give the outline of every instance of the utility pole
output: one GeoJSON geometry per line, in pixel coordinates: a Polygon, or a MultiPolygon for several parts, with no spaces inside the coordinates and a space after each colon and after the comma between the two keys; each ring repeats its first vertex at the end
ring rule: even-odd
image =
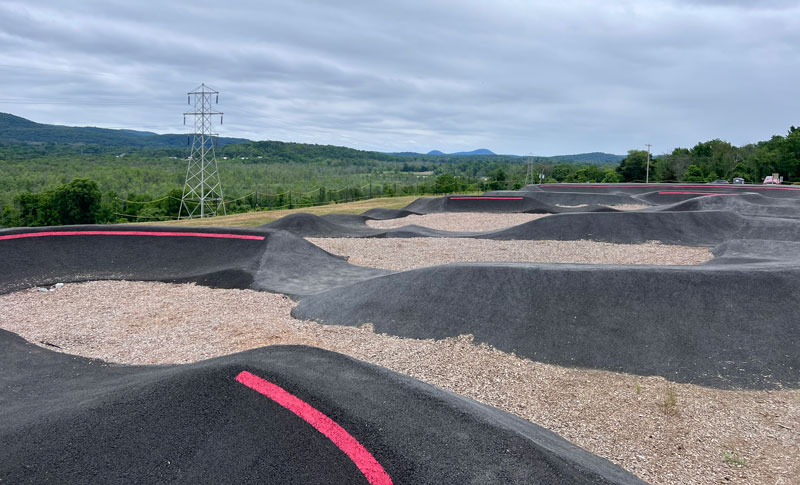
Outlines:
{"type": "Polygon", "coordinates": [[[217,133],[213,132],[212,118],[219,116],[221,125],[223,120],[223,113],[212,110],[212,97],[214,105],[218,102],[219,92],[202,84],[187,94],[187,103],[193,107],[192,111],[183,113],[185,126],[187,116],[192,116],[194,120],[194,129],[192,135],[191,153],[188,159],[187,173],[178,218],[211,217],[216,216],[220,211],[224,216],[225,210],[221,184],[215,154],[215,148],[217,133]]]}
{"type": "Polygon", "coordinates": [[[646,144],[647,148],[648,146],[647,157],[646,177],[646,183],[649,183],[649,166],[651,154],[650,153],[651,144],[646,144]]]}

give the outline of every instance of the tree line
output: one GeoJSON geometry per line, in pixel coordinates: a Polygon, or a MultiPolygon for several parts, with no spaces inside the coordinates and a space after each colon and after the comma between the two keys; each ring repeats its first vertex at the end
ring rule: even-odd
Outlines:
{"type": "MultiPolygon", "coordinates": [[[[178,218],[183,190],[176,187],[157,199],[147,195],[132,195],[130,199],[121,198],[113,191],[102,193],[96,181],[78,177],[68,183],[39,193],[23,192],[14,197],[12,204],[6,206],[0,214],[0,226],[13,227],[51,226],[81,224],[108,224],[132,222],[172,220],[178,218]]],[[[333,203],[343,203],[378,197],[388,197],[453,192],[457,190],[480,190],[475,186],[456,182],[452,175],[444,175],[427,182],[405,185],[394,183],[370,184],[332,189],[321,187],[314,190],[303,192],[281,189],[277,192],[264,192],[254,191],[243,196],[225,199],[225,213],[230,214],[266,210],[302,208],[333,203]],[[439,178],[445,180],[449,177],[454,179],[454,184],[443,186],[439,182],[439,178]]]]}
{"type": "MultiPolygon", "coordinates": [[[[552,157],[390,155],[330,146],[269,142],[230,144],[218,150],[219,167],[228,213],[285,208],[296,208],[382,196],[435,194],[517,189],[528,183],[643,182],[647,177],[647,151],[631,150],[621,162],[574,162],[552,157]]],[[[54,144],[0,143],[0,226],[24,226],[168,220],[177,217],[186,167],[186,150],[54,144]]],[[[787,183],[800,182],[800,128],[790,127],[786,136],[775,135],[769,140],[738,147],[717,138],[651,158],[648,179],[654,182],[703,182],[738,177],[755,184],[771,173],[779,173],[787,183]]]]}
{"type": "MultiPolygon", "coordinates": [[[[720,179],[731,181],[736,177],[741,177],[748,183],[759,183],[768,175],[777,173],[784,177],[784,182],[793,183],[800,182],[800,127],[791,126],[786,136],[775,135],[769,140],[738,147],[719,139],[697,143],[693,148],[675,148],[671,153],[657,156],[651,160],[649,177],[650,181],[669,182],[708,182],[720,179]]],[[[642,150],[630,150],[628,155],[620,164],[617,170],[624,182],[644,181],[647,176],[647,152],[642,150]]]]}

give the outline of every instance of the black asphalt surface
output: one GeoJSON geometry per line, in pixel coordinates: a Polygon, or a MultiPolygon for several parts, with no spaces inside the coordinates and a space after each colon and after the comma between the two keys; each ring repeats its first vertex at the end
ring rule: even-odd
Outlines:
{"type": "Polygon", "coordinates": [[[800,272],[796,266],[783,269],[779,263],[711,265],[695,268],[580,265],[486,264],[453,264],[398,273],[303,298],[292,314],[298,318],[317,320],[326,324],[359,325],[371,321],[376,332],[415,338],[444,338],[465,333],[506,352],[548,363],[648,375],[661,375],[670,380],[721,388],[743,388],[754,389],[800,387],[800,328],[795,317],[800,311],[800,272]]]}
{"type": "Polygon", "coordinates": [[[800,218],[800,199],[778,199],[770,198],[758,193],[743,193],[720,196],[711,195],[697,196],[680,202],[655,207],[648,210],[661,211],[706,211],[713,210],[734,211],[740,215],[749,216],[784,218],[800,218]]]}
{"type": "MultiPolygon", "coordinates": [[[[563,212],[503,230],[481,233],[453,233],[452,237],[471,237],[498,240],[589,240],[617,243],[659,241],[668,244],[713,247],[714,259],[705,265],[688,267],[515,264],[456,264],[392,274],[304,298],[294,311],[295,317],[342,325],[374,324],[377,332],[416,338],[443,338],[471,332],[477,341],[533,359],[556,364],[662,376],[671,380],[721,388],[773,389],[800,386],[800,330],[795,317],[800,307],[794,295],[800,290],[800,189],[750,186],[697,185],[661,188],[661,192],[682,192],[687,199],[632,212],[563,212]]],[[[595,202],[606,196],[653,199],[653,188],[638,184],[612,186],[583,185],[530,187],[518,192],[493,192],[488,195],[509,197],[519,194],[527,198],[557,193],[560,203],[577,206],[584,200],[595,202]]],[[[425,207],[443,207],[450,202],[443,198],[415,202],[413,211],[425,213],[425,207]]],[[[470,199],[477,206],[482,199],[470,199]]]]}
{"type": "Polygon", "coordinates": [[[57,353],[30,344],[15,335],[0,329],[0,444],[0,480],[4,483],[368,483],[365,477],[342,450],[297,415],[234,379],[244,370],[277,385],[329,417],[363,445],[396,484],[529,483],[577,484],[643,483],[624,470],[575,446],[551,432],[509,414],[447,392],[402,375],[337,354],[311,347],[287,346],[268,347],[183,366],[123,366],[57,353]]]}
{"type": "Polygon", "coordinates": [[[468,232],[448,232],[415,225],[409,225],[397,228],[387,229],[377,229],[366,225],[366,221],[373,218],[364,215],[328,214],[322,216],[306,213],[295,213],[260,227],[266,229],[286,231],[301,237],[354,238],[397,238],[420,237],[470,237],[476,234],[468,232]]]}
{"type": "MultiPolygon", "coordinates": [[[[220,233],[262,237],[263,241],[209,237],[170,237],[151,235],[130,236],[118,235],[85,235],[35,237],[5,240],[0,239],[0,294],[37,285],[48,285],[56,283],[111,279],[118,280],[128,279],[173,282],[196,282],[207,286],[225,288],[246,288],[283,293],[297,297],[389,273],[387,271],[351,265],[339,256],[333,255],[290,233],[266,229],[253,230],[209,228],[193,228],[188,232],[204,234],[220,233]]],[[[56,228],[20,228],[0,231],[0,237],[26,233],[77,231],[143,231],[142,226],[113,225],[109,226],[67,226],[56,228]]],[[[173,233],[176,228],[149,226],[146,231],[156,233],[173,233]]]]}
{"type": "Polygon", "coordinates": [[[539,186],[528,186],[520,190],[525,191],[552,193],[593,194],[600,193],[627,194],[638,199],[655,194],[671,195],[682,192],[714,193],[725,194],[757,193],[772,198],[797,198],[800,193],[800,186],[785,185],[721,184],[694,184],[690,183],[676,184],[662,184],[622,183],[620,184],[546,184],[539,186]]]}
{"type": "Polygon", "coordinates": [[[533,213],[551,214],[579,212],[606,212],[615,210],[598,204],[616,204],[629,203],[643,204],[645,203],[624,195],[594,194],[590,197],[582,198],[583,202],[575,202],[575,196],[567,194],[523,191],[493,191],[478,196],[470,195],[455,195],[436,198],[425,197],[417,199],[404,209],[415,213],[426,214],[445,212],[533,213]],[[586,207],[569,207],[577,205],[586,205],[586,207]]]}
{"type": "MultiPolygon", "coordinates": [[[[208,286],[281,292],[301,301],[293,314],[329,324],[356,325],[371,322],[378,332],[417,338],[442,338],[470,333],[479,341],[542,362],[647,375],[720,388],[768,389],[800,387],[800,327],[796,323],[800,290],[800,191],[786,187],[629,184],[607,185],[533,186],[466,199],[450,197],[419,199],[404,210],[372,210],[360,215],[294,215],[255,229],[95,226],[0,230],[0,293],[61,282],[113,279],[195,282],[208,286]],[[397,273],[355,266],[297,237],[475,237],[501,240],[524,239],[592,240],[625,243],[655,240],[670,244],[713,246],[714,259],[705,265],[681,267],[517,264],[454,264],[397,273]],[[485,233],[453,233],[412,226],[382,231],[366,226],[365,220],[458,210],[493,212],[539,212],[553,215],[514,227],[485,233]],[[599,204],[640,203],[651,207],[637,212],[610,211],[599,204]],[[18,236],[67,231],[76,235],[18,236]]],[[[0,330],[0,483],[169,482],[365,483],[365,474],[336,444],[272,399],[234,380],[244,370],[278,385],[336,422],[371,453],[395,483],[638,483],[636,477],[528,422],[392,372],[333,353],[305,347],[269,347],[186,366],[118,366],[57,353],[28,344],[15,335],[0,330]]]]}
{"type": "Polygon", "coordinates": [[[636,244],[648,241],[658,241],[668,244],[677,244],[695,246],[712,246],[725,241],[741,230],[745,222],[743,217],[732,211],[701,211],[693,212],[614,212],[559,214],[535,220],[517,226],[475,236],[481,238],[499,240],[590,240],[604,242],[627,244],[636,244]]]}

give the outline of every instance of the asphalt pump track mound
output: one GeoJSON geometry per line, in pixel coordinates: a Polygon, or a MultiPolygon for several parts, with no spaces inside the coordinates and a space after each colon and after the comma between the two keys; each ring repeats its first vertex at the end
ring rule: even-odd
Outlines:
{"type": "MultiPolygon", "coordinates": [[[[267,347],[188,365],[174,366],[122,366],[55,352],[31,344],[12,333],[0,329],[0,443],[0,481],[17,482],[149,482],[394,483],[643,483],[630,473],[525,420],[402,375],[331,352],[307,347],[267,347]]],[[[164,228],[93,226],[0,231],[0,293],[56,282],[104,279],[127,279],[190,282],[220,287],[249,288],[289,293],[298,298],[388,273],[354,266],[286,232],[200,229],[180,232],[164,228]]]]}
{"type": "Polygon", "coordinates": [[[695,267],[568,265],[501,263],[452,264],[397,273],[303,298],[293,312],[294,317],[330,324],[347,325],[373,324],[376,332],[412,338],[442,338],[471,333],[477,343],[484,343],[516,355],[548,363],[646,375],[659,375],[673,381],[723,388],[772,389],[800,387],[799,329],[794,316],[800,312],[800,269],[773,262],[741,264],[743,255],[735,263],[695,267]]]}
{"type": "MultiPolygon", "coordinates": [[[[795,322],[800,306],[795,296],[800,290],[800,225],[796,217],[788,217],[800,201],[800,188],[783,187],[683,185],[661,188],[643,184],[583,185],[535,186],[516,193],[523,199],[557,193],[562,202],[577,205],[582,199],[599,200],[604,196],[657,199],[660,192],[666,205],[633,212],[562,212],[510,228],[483,233],[451,233],[450,237],[469,237],[500,240],[587,240],[627,244],[657,241],[667,244],[714,247],[715,259],[704,265],[688,267],[515,264],[454,264],[387,275],[303,298],[292,314],[328,324],[350,325],[373,324],[378,332],[412,338],[440,338],[471,333],[476,340],[524,357],[555,364],[661,376],[674,381],[720,388],[774,389],[800,387],[800,327],[795,322]],[[681,203],[670,199],[679,192],[681,203]]],[[[512,197],[514,193],[507,191],[470,199],[472,210],[497,212],[497,197],[512,197]]],[[[420,213],[433,212],[454,202],[446,198],[417,200],[405,209],[420,213]]],[[[509,213],[522,211],[521,202],[501,202],[509,213]]]]}
{"type": "Polygon", "coordinates": [[[385,274],[387,271],[350,265],[342,257],[331,254],[298,237],[284,231],[195,228],[185,231],[175,231],[174,227],[118,226],[75,226],[54,228],[16,229],[0,231],[0,242],[3,255],[0,259],[0,294],[41,284],[109,279],[177,282],[192,282],[218,288],[245,288],[282,293],[297,297],[385,274]]]}
{"type": "Polygon", "coordinates": [[[0,429],[0,479],[9,483],[125,483],[129,482],[244,483],[643,483],[624,470],[529,422],[402,375],[331,352],[308,347],[280,346],[263,348],[188,365],[174,366],[122,366],[53,352],[30,344],[13,334],[0,330],[0,359],[3,420],[0,429]]]}
{"type": "MultiPolygon", "coordinates": [[[[378,332],[411,337],[438,338],[472,333],[477,341],[544,362],[633,373],[722,388],[770,389],[800,387],[797,320],[800,283],[800,231],[791,211],[799,191],[756,187],[676,186],[667,188],[632,184],[619,186],[540,186],[456,202],[446,198],[422,200],[401,211],[377,211],[357,216],[297,217],[252,230],[205,228],[177,231],[174,227],[88,226],[0,230],[0,293],[60,282],[115,279],[191,282],[211,286],[281,292],[300,300],[294,315],[340,325],[373,324],[378,332]],[[496,239],[584,239],[615,242],[659,241],[712,247],[716,258],[704,266],[679,267],[513,264],[456,264],[396,273],[355,266],[300,239],[310,223],[316,231],[339,237],[478,237],[496,239]],[[411,226],[381,232],[367,227],[363,221],[442,211],[462,202],[470,211],[509,212],[548,210],[553,215],[511,228],[485,233],[450,233],[411,226]],[[614,212],[591,205],[611,200],[637,199],[653,208],[635,212],[614,212]],[[581,197],[593,201],[584,208],[564,208],[557,205],[581,205],[581,197]],[[732,202],[702,199],[708,197],[730,198],[732,202]]],[[[0,361],[2,373],[0,478],[16,481],[92,481],[255,481],[268,475],[282,481],[364,482],[389,477],[397,483],[448,483],[509,481],[555,483],[635,483],[637,478],[530,423],[382,369],[328,352],[300,347],[265,348],[185,366],[161,367],[116,366],[44,350],[2,331],[0,361]]]]}

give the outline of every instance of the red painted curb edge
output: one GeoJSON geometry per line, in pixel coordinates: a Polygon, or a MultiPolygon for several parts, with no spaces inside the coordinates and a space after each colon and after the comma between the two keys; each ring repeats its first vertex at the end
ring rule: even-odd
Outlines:
{"type": "MultiPolygon", "coordinates": [[[[565,183],[563,184],[541,184],[542,187],[590,187],[594,188],[607,187],[623,188],[640,187],[644,188],[649,187],[667,187],[690,188],[698,188],[707,185],[702,183],[696,184],[674,184],[652,183],[647,184],[641,183],[629,185],[631,184],[576,184],[565,183]]],[[[764,185],[750,184],[746,185],[734,184],[707,184],[714,185],[718,188],[723,188],[743,190],[788,190],[799,191],[800,187],[781,186],[773,185],[764,185]]]]}
{"type": "Polygon", "coordinates": [[[457,197],[449,197],[450,200],[522,200],[524,197],[506,197],[484,196],[459,196],[457,197]]]}
{"type": "Polygon", "coordinates": [[[52,231],[48,232],[36,232],[5,235],[0,236],[0,240],[53,236],[74,236],[97,235],[147,236],[168,237],[166,236],[181,237],[197,237],[220,238],[237,239],[260,240],[265,240],[264,236],[217,233],[185,232],[166,232],[144,231],[52,231]]]}
{"type": "Polygon", "coordinates": [[[267,397],[290,411],[310,424],[328,438],[348,456],[372,485],[391,485],[392,481],[389,475],[371,453],[343,428],[330,418],[304,401],[291,394],[279,386],[246,371],[241,371],[235,380],[267,397]]]}

